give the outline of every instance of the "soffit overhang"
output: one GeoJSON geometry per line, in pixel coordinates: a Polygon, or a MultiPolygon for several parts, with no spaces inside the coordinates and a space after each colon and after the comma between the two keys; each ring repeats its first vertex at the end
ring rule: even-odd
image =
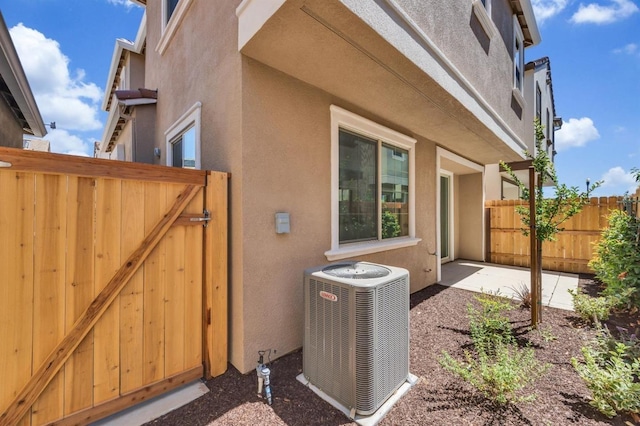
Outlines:
{"type": "Polygon", "coordinates": [[[43,120],[20,61],[16,50],[1,12],[0,13],[0,97],[2,97],[12,112],[14,117],[25,133],[40,137],[44,136],[47,132],[43,120]]]}
{"type": "Polygon", "coordinates": [[[414,137],[429,139],[451,151],[480,164],[488,164],[522,159],[522,151],[526,146],[518,136],[466,82],[445,66],[439,67],[443,60],[432,52],[425,52],[424,59],[436,64],[436,71],[428,73],[388,42],[340,1],[312,0],[246,0],[236,9],[239,20],[239,50],[247,56],[329,93],[344,108],[371,114],[383,124],[414,137]],[[449,82],[446,90],[440,82],[445,80],[449,82]]]}

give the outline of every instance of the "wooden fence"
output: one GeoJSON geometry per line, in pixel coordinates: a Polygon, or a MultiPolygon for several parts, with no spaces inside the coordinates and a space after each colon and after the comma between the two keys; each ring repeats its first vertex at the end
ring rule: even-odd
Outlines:
{"type": "MultiPolygon", "coordinates": [[[[623,208],[622,197],[602,197],[590,199],[590,203],[584,207],[580,213],[563,224],[564,230],[558,234],[556,242],[543,242],[543,254],[542,265],[543,269],[575,273],[594,273],[588,266],[593,254],[593,244],[599,240],[601,230],[607,226],[607,216],[611,210],[623,208]]],[[[528,267],[530,263],[530,255],[529,236],[525,237],[521,231],[523,227],[520,216],[515,209],[515,205],[529,205],[523,201],[519,200],[497,200],[485,202],[487,247],[487,258],[489,262],[507,265],[528,267]]],[[[640,195],[640,189],[636,195],[640,195]]]]}
{"type": "Polygon", "coordinates": [[[0,148],[0,378],[0,425],[86,424],[200,377],[223,374],[227,363],[227,174],[92,159],[0,148]]]}

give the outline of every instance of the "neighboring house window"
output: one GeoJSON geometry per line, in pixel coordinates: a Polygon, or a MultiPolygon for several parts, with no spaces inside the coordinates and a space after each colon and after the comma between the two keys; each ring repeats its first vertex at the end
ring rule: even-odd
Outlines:
{"type": "Polygon", "coordinates": [[[196,169],[201,169],[200,148],[200,132],[201,110],[201,103],[197,102],[165,132],[167,159],[167,165],[177,167],[196,169]]]}
{"type": "Polygon", "coordinates": [[[523,90],[524,66],[524,37],[517,18],[515,14],[513,17],[514,34],[513,53],[513,88],[522,94],[523,90]]]}
{"type": "Polygon", "coordinates": [[[325,253],[330,260],[413,245],[419,241],[415,236],[415,213],[414,154],[415,140],[335,106],[331,106],[332,128],[332,183],[332,249],[325,253]]]}
{"type": "Polygon", "coordinates": [[[542,117],[541,112],[542,97],[542,93],[539,85],[536,81],[536,106],[535,104],[536,112],[536,118],[541,121],[542,117]]]}
{"type": "Polygon", "coordinates": [[[519,199],[521,194],[520,193],[520,189],[518,185],[513,181],[502,177],[501,182],[501,199],[514,200],[519,199]]]}

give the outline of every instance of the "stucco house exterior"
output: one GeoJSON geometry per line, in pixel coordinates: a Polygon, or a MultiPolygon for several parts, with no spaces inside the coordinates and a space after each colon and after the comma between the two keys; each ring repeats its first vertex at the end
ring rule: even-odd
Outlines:
{"type": "MultiPolygon", "coordinates": [[[[556,154],[555,145],[555,132],[561,128],[563,122],[561,117],[556,116],[550,60],[547,56],[527,63],[525,67],[524,93],[527,107],[524,112],[527,138],[527,151],[535,155],[536,151],[535,144],[535,132],[534,123],[536,119],[542,124],[545,138],[543,142],[543,147],[553,162],[556,154]]],[[[500,171],[499,164],[485,165],[485,196],[487,200],[514,199],[520,199],[519,188],[508,174],[500,171]]],[[[529,185],[528,170],[513,170],[524,185],[529,185]]]]}
{"type": "Polygon", "coordinates": [[[484,218],[485,164],[522,160],[529,133],[525,87],[525,48],[541,42],[530,0],[423,0],[226,0],[213,3],[203,0],[138,1],[147,9],[136,41],[116,48],[104,108],[118,108],[125,117],[119,132],[107,129],[98,150],[106,156],[123,144],[125,159],[230,172],[230,362],[243,373],[254,369],[258,349],[272,348],[282,355],[303,346],[303,269],[349,258],[402,267],[410,271],[411,292],[439,281],[441,263],[457,258],[484,260],[484,218]],[[276,232],[275,213],[289,213],[290,232],[276,232]],[[145,108],[146,120],[137,115],[145,108]]]}
{"type": "Polygon", "coordinates": [[[25,74],[3,17],[0,11],[0,146],[5,146],[17,148],[23,148],[23,135],[29,135],[41,137],[47,133],[44,123],[25,74]]]}

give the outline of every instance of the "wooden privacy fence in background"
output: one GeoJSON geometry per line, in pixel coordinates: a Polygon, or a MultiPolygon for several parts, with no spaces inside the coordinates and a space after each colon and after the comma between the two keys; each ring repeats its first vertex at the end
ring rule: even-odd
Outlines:
{"type": "Polygon", "coordinates": [[[196,379],[225,372],[227,360],[227,174],[110,161],[0,148],[0,378],[0,425],[85,424],[196,379]]]}
{"type": "MultiPolygon", "coordinates": [[[[543,269],[576,273],[594,273],[588,266],[593,254],[593,243],[599,240],[601,230],[607,226],[607,217],[612,209],[621,209],[623,197],[601,197],[590,199],[590,203],[582,208],[581,212],[563,224],[564,230],[556,236],[556,241],[543,243],[543,252],[542,265],[543,269]]],[[[530,257],[529,237],[522,234],[523,225],[520,216],[515,209],[516,205],[529,205],[522,200],[494,200],[485,202],[486,220],[487,261],[494,263],[506,265],[529,267],[530,257]]]]}

